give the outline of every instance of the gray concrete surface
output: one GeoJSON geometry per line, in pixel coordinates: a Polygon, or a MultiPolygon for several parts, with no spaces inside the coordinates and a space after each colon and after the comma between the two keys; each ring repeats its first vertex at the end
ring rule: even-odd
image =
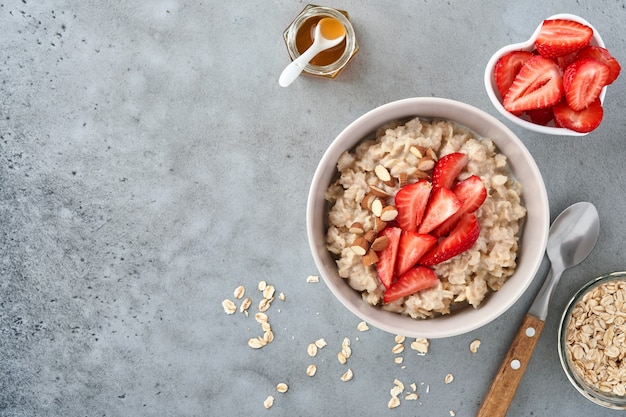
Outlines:
{"type": "MultiPolygon", "coordinates": [[[[416,96],[438,96],[464,101],[496,115],[482,87],[483,68],[491,54],[505,44],[525,40],[545,17],[564,12],[580,15],[597,27],[614,56],[626,64],[625,5],[622,0],[603,0],[586,4],[566,0],[513,2],[488,0],[479,3],[458,1],[382,2],[336,1],[323,4],[349,11],[362,50],[336,81],[302,78],[286,89],[278,86],[278,76],[289,60],[281,33],[307,2],[283,1],[198,2],[169,0],[128,2],[3,0],[0,4],[0,391],[0,416],[168,416],[339,415],[474,416],[513,334],[549,266],[546,260],[527,295],[493,323],[463,336],[431,341],[429,354],[421,356],[407,348],[402,366],[393,362],[394,336],[373,328],[363,334],[355,329],[359,321],[338,303],[323,283],[306,283],[307,276],[317,274],[305,235],[305,206],[310,179],[326,147],[345,126],[369,109],[393,100],[416,96]],[[263,279],[285,294],[285,301],[276,300],[268,312],[276,340],[261,350],[250,350],[245,341],[261,333],[259,324],[242,314],[225,315],[220,302],[244,284],[255,313],[261,295],[255,286],[263,279]],[[420,398],[388,410],[389,392],[396,378],[408,385],[415,382],[420,398]],[[344,337],[351,338],[353,355],[345,366],[335,358],[344,337]],[[322,337],[329,343],[314,359],[307,355],[307,345],[322,337]],[[479,351],[472,355],[467,347],[474,338],[483,341],[479,351]],[[348,366],[355,373],[352,382],[339,381],[348,366]],[[266,411],[262,403],[269,394],[275,397],[274,407],[266,411]],[[314,378],[304,374],[311,362],[319,368],[314,378]],[[287,394],[275,392],[279,381],[290,385],[287,394]],[[455,375],[452,384],[443,384],[447,373],[455,375]]],[[[534,156],[545,178],[553,217],[570,204],[584,199],[596,204],[603,228],[597,248],[582,265],[565,273],[533,359],[508,416],[607,415],[607,411],[588,402],[569,385],[558,363],[555,333],[562,308],[578,286],[598,274],[626,268],[623,238],[626,234],[624,184],[626,77],[622,75],[606,95],[605,122],[585,138],[550,137],[521,130],[509,123],[534,156]]]]}

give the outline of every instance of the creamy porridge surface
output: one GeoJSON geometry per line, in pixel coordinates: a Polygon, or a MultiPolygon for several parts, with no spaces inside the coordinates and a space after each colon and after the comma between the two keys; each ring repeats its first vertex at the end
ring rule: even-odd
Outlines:
{"type": "Polygon", "coordinates": [[[491,139],[476,137],[470,132],[448,121],[428,121],[415,118],[403,124],[391,123],[378,129],[375,138],[363,141],[352,151],[343,153],[336,164],[340,175],[328,188],[325,196],[330,204],[326,241],[327,249],[335,256],[339,274],[355,290],[361,292],[364,300],[383,309],[418,318],[426,318],[449,313],[456,308],[468,305],[478,307],[490,291],[498,291],[515,270],[519,233],[526,211],[521,201],[521,186],[510,174],[506,157],[498,152],[491,139]],[[400,188],[398,180],[392,185],[383,183],[374,172],[376,165],[383,165],[395,179],[402,178],[411,184],[429,173],[417,169],[420,161],[418,149],[432,149],[438,159],[455,151],[468,154],[469,160],[459,179],[475,175],[480,177],[489,195],[476,213],[481,229],[479,238],[471,249],[433,268],[441,282],[433,287],[387,304],[383,303],[384,287],[380,282],[374,265],[364,266],[361,258],[350,247],[356,236],[348,229],[357,221],[366,231],[375,229],[375,219],[371,211],[361,207],[361,201],[370,191],[370,186],[378,187],[389,195],[389,204],[393,204],[393,197],[400,188]]]}

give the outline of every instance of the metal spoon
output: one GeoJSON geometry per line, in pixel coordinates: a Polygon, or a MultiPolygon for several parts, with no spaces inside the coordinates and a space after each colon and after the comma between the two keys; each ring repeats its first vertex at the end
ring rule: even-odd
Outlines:
{"type": "Polygon", "coordinates": [[[548,306],[554,290],[564,270],[579,264],[591,253],[597,241],[599,234],[599,218],[597,210],[593,204],[585,202],[580,202],[570,206],[557,217],[550,228],[546,251],[551,264],[551,268],[543,285],[523,320],[498,371],[478,413],[476,417],[492,417],[505,416],[514,397],[542,330],[548,313],[548,306]]]}

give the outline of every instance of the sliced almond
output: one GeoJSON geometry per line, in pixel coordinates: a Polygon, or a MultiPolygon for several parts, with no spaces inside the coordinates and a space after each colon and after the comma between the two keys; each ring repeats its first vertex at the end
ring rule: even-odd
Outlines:
{"type": "Polygon", "coordinates": [[[433,169],[435,165],[435,161],[430,157],[429,156],[425,156],[418,161],[417,168],[422,171],[428,171],[433,169]]]}
{"type": "Polygon", "coordinates": [[[390,194],[385,191],[382,189],[376,186],[370,185],[369,188],[370,188],[370,192],[376,196],[377,197],[381,198],[386,199],[390,197],[390,194]]]}
{"type": "Polygon", "coordinates": [[[425,154],[425,148],[424,148],[420,146],[412,146],[409,148],[409,152],[419,159],[421,159],[425,154]]]}
{"type": "Polygon", "coordinates": [[[398,214],[398,212],[395,206],[390,205],[384,207],[379,218],[384,221],[387,222],[395,220],[398,214]]]}
{"type": "Polygon", "coordinates": [[[355,222],[350,226],[348,231],[355,234],[360,235],[364,233],[364,229],[362,223],[358,222],[355,222]]]}
{"type": "Polygon", "coordinates": [[[370,193],[365,194],[360,204],[362,208],[368,210],[370,209],[372,204],[377,198],[377,197],[374,193],[370,192],[370,193]]]}
{"type": "Polygon", "coordinates": [[[372,203],[370,208],[373,214],[377,217],[381,217],[384,206],[383,202],[379,199],[377,197],[372,203]]]}
{"type": "Polygon", "coordinates": [[[372,242],[371,248],[375,251],[381,251],[387,247],[389,243],[389,240],[387,236],[383,235],[376,237],[376,239],[372,242]]]}
{"type": "Polygon", "coordinates": [[[395,186],[395,183],[388,170],[382,165],[377,165],[374,170],[375,173],[378,178],[385,184],[389,186],[395,186]]]}
{"type": "Polygon", "coordinates": [[[350,248],[354,251],[353,252],[360,256],[362,256],[366,254],[370,248],[370,242],[368,242],[365,238],[361,236],[357,236],[354,240],[350,248]]]}
{"type": "Polygon", "coordinates": [[[430,175],[426,172],[418,170],[413,174],[418,180],[425,179],[429,179],[430,177],[430,175]]]}
{"type": "Polygon", "coordinates": [[[368,231],[363,236],[365,240],[371,244],[376,238],[377,236],[377,232],[372,230],[368,231]]]}
{"type": "Polygon", "coordinates": [[[398,176],[398,183],[399,187],[403,187],[407,184],[408,180],[408,174],[405,172],[401,172],[398,176]]]}
{"type": "Polygon", "coordinates": [[[375,224],[374,229],[376,232],[380,232],[381,231],[386,227],[387,223],[378,217],[374,217],[374,222],[375,224]]]}
{"type": "Polygon", "coordinates": [[[362,256],[362,264],[365,266],[369,266],[374,264],[378,262],[379,258],[375,250],[371,248],[369,249],[365,255],[362,256]]]}
{"type": "Polygon", "coordinates": [[[427,148],[426,151],[426,155],[430,157],[432,160],[437,161],[438,159],[436,152],[431,148],[427,148]]]}

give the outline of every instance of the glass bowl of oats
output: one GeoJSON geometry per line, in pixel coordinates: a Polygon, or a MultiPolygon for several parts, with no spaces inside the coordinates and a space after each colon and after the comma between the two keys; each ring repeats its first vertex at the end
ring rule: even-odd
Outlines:
{"type": "Polygon", "coordinates": [[[626,271],[609,273],[596,278],[587,283],[576,293],[567,306],[563,315],[559,329],[559,343],[558,347],[560,360],[567,377],[579,393],[596,404],[613,409],[626,410],[626,271]]]}
{"type": "MultiPolygon", "coordinates": [[[[309,246],[320,275],[335,297],[350,311],[369,324],[391,333],[412,337],[441,338],[459,335],[485,325],[501,315],[525,293],[543,259],[550,219],[547,195],[543,179],[533,158],[520,139],[500,121],[478,108],[453,100],[429,97],[416,97],[387,103],[366,113],[347,126],[332,142],[322,157],[314,174],[308,196],[306,217],[309,246]],[[468,160],[455,179],[459,181],[479,177],[487,192],[487,197],[473,214],[480,226],[480,232],[471,248],[452,258],[427,267],[424,254],[406,274],[399,272],[398,262],[383,275],[382,259],[390,259],[385,253],[400,232],[401,238],[407,231],[398,219],[400,205],[396,198],[400,190],[424,180],[432,195],[451,194],[431,191],[437,189],[433,167],[452,154],[464,154],[468,160]],[[410,276],[410,286],[425,278],[428,287],[405,293],[405,276],[410,276]],[[385,229],[394,231],[386,240],[385,229]],[[376,246],[382,236],[381,250],[376,246]]],[[[445,240],[449,233],[430,240],[433,248],[445,240]]],[[[473,228],[472,215],[463,216],[473,228]]],[[[397,253],[405,253],[400,242],[397,253]]],[[[432,233],[418,231],[420,235],[432,233]]]]}

